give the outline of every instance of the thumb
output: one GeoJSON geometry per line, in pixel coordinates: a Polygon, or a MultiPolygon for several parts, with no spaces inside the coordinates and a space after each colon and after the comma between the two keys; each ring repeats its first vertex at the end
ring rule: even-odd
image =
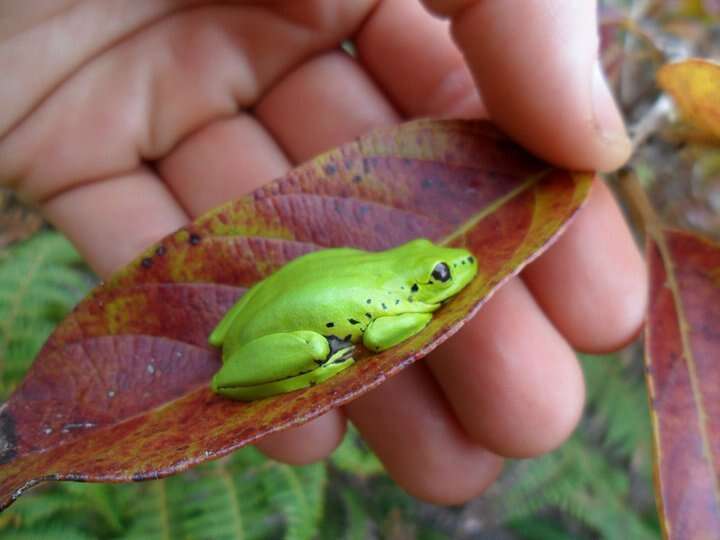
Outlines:
{"type": "Polygon", "coordinates": [[[597,12],[595,0],[424,0],[431,12],[451,18],[453,35],[475,79],[489,114],[493,121],[533,152],[556,164],[575,169],[611,170],[618,167],[628,158],[631,148],[622,120],[603,76],[598,58],[597,12]]]}

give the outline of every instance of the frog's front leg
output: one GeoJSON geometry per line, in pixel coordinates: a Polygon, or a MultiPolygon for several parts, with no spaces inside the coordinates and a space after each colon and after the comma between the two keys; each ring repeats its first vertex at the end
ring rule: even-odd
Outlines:
{"type": "Polygon", "coordinates": [[[354,361],[351,355],[353,349],[351,345],[339,348],[331,346],[325,336],[312,331],[298,331],[267,335],[250,341],[225,358],[223,366],[214,376],[212,382],[212,389],[216,392],[230,398],[248,401],[312,386],[323,381],[350,366],[354,361]]]}
{"type": "Polygon", "coordinates": [[[406,313],[401,315],[380,317],[372,321],[364,333],[363,340],[365,347],[371,351],[381,351],[389,348],[405,340],[421,331],[432,319],[432,313],[406,313]]]}

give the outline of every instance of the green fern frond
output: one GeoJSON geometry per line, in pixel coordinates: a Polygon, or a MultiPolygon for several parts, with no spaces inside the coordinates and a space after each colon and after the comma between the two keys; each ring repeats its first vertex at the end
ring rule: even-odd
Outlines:
{"type": "Polygon", "coordinates": [[[127,506],[118,495],[123,491],[120,487],[132,488],[135,486],[120,486],[104,484],[91,484],[64,482],[55,484],[49,484],[37,489],[3,512],[0,522],[0,538],[5,534],[13,536],[18,533],[33,530],[47,526],[70,527],[88,533],[94,533],[103,537],[119,534],[124,529],[123,516],[127,506]]]}
{"type": "Polygon", "coordinates": [[[129,540],[174,540],[184,538],[178,517],[181,508],[180,501],[174,497],[175,493],[169,486],[172,479],[146,482],[138,485],[135,499],[128,511],[132,521],[127,531],[122,537],[129,540]]]}
{"type": "Polygon", "coordinates": [[[381,462],[367,446],[354,426],[350,424],[342,442],[330,457],[331,463],[340,470],[345,472],[362,478],[366,478],[384,473],[384,468],[381,462]]]}
{"type": "MultiPolygon", "coordinates": [[[[588,388],[588,413],[575,435],[561,448],[543,457],[530,461],[516,463],[511,479],[512,485],[492,504],[496,514],[509,524],[522,524],[528,531],[526,538],[534,537],[528,526],[534,516],[548,510],[558,511],[572,522],[603,538],[612,539],[616,538],[651,539],[657,538],[657,531],[630,502],[630,465],[638,454],[649,454],[650,433],[645,391],[640,370],[622,364],[614,357],[586,358],[582,360],[588,388]]],[[[649,482],[649,468],[643,474],[649,482]]],[[[512,527],[520,534],[519,527],[512,527]]]]}
{"type": "Polygon", "coordinates": [[[651,439],[651,424],[649,416],[647,397],[641,370],[624,366],[616,355],[594,357],[583,355],[581,361],[588,391],[587,401],[589,406],[602,422],[605,429],[604,443],[606,447],[617,451],[626,457],[630,457],[639,451],[648,452],[651,439]]]}
{"type": "Polygon", "coordinates": [[[558,523],[537,516],[525,517],[509,522],[508,526],[511,530],[515,531],[518,536],[524,540],[577,540],[576,536],[563,529],[558,523]]]}
{"type": "Polygon", "coordinates": [[[64,492],[79,501],[86,514],[91,512],[97,516],[96,523],[94,529],[115,534],[121,533],[124,527],[123,516],[131,499],[128,491],[138,492],[135,486],[119,486],[111,484],[67,482],[61,485],[64,492]]]}
{"type": "MultiPolygon", "coordinates": [[[[247,503],[253,503],[245,497],[249,494],[243,493],[238,489],[225,460],[221,460],[213,469],[213,477],[202,478],[203,487],[202,496],[189,503],[185,510],[195,511],[196,515],[195,519],[186,519],[185,528],[190,537],[200,538],[204,533],[211,538],[245,540],[249,537],[246,531],[247,525],[247,503]]],[[[195,490],[199,495],[201,491],[196,486],[195,490]]]]}
{"type": "Polygon", "coordinates": [[[355,493],[348,489],[344,489],[341,494],[345,509],[346,523],[346,528],[343,536],[344,540],[369,540],[372,536],[372,521],[361,501],[355,493]]]}
{"type": "Polygon", "coordinates": [[[176,487],[181,485],[184,490],[182,520],[185,537],[191,539],[213,538],[219,540],[252,540],[269,538],[269,531],[279,532],[282,523],[270,519],[272,510],[266,500],[260,477],[262,473],[249,467],[243,471],[239,471],[228,457],[215,462],[208,464],[176,479],[176,487]]]}
{"type": "Polygon", "coordinates": [[[64,489],[53,486],[36,490],[31,497],[22,498],[18,502],[3,513],[3,517],[6,522],[21,527],[31,527],[52,521],[55,516],[62,514],[68,514],[84,507],[84,502],[82,498],[67,493],[64,489]]]}
{"type": "Polygon", "coordinates": [[[317,464],[300,467],[293,467],[275,462],[272,467],[265,472],[263,480],[268,498],[275,507],[281,510],[286,522],[285,540],[309,540],[316,535],[322,515],[327,474],[324,464],[317,464]]]}
{"type": "Polygon", "coordinates": [[[309,540],[316,535],[323,509],[325,486],[325,467],[321,464],[304,467],[292,467],[275,463],[265,458],[255,448],[246,448],[229,457],[200,466],[185,474],[143,484],[142,496],[136,497],[137,502],[127,513],[131,525],[122,538],[156,540],[174,539],[195,540],[263,540],[281,538],[288,540],[309,540]]]}
{"type": "Polygon", "coordinates": [[[90,287],[89,273],[81,265],[81,259],[70,243],[58,233],[48,231],[40,234],[3,252],[0,262],[0,398],[5,398],[22,377],[45,340],[57,324],[72,308],[90,287]]]}
{"type": "Polygon", "coordinates": [[[13,532],[12,536],[7,537],[8,539],[17,540],[95,540],[98,538],[73,528],[61,525],[51,525],[49,526],[41,526],[25,530],[13,532]]]}

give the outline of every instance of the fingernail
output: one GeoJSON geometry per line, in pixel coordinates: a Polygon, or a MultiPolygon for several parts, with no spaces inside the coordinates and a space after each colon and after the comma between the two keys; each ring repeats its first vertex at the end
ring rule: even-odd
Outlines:
{"type": "Polygon", "coordinates": [[[607,145],[615,147],[614,150],[629,153],[631,144],[626,132],[623,119],[617,107],[602,70],[598,59],[593,73],[592,90],[593,110],[595,127],[599,135],[607,145]]]}

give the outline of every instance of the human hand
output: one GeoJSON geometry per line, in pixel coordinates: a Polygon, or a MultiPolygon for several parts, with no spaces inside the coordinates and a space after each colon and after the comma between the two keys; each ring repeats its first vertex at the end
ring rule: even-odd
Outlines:
{"type": "MultiPolygon", "coordinates": [[[[594,2],[571,0],[426,0],[430,8],[452,18],[454,36],[466,59],[449,37],[448,27],[411,0],[307,1],[218,3],[195,1],[67,2],[61,4],[15,3],[5,7],[0,27],[0,181],[41,206],[49,219],[68,235],[97,272],[104,278],[147,246],[212,207],[250,191],[306,159],[375,127],[418,116],[488,116],[532,151],[565,167],[608,170],[622,163],[630,148],[602,78],[594,76],[597,52],[594,2]],[[351,37],[358,47],[356,60],[338,50],[339,42],[351,37]],[[484,100],[478,98],[471,72],[480,86],[484,100]]],[[[397,482],[412,494],[433,502],[458,503],[480,493],[499,473],[502,456],[533,456],[554,448],[569,434],[579,417],[584,396],[582,378],[572,347],[594,352],[616,349],[635,334],[642,318],[646,286],[642,262],[616,206],[606,188],[598,182],[585,209],[555,246],[496,294],[472,321],[433,355],[363,397],[308,424],[265,439],[259,446],[272,457],[297,464],[325,457],[341,439],[347,417],[356,424],[397,482]]]]}

